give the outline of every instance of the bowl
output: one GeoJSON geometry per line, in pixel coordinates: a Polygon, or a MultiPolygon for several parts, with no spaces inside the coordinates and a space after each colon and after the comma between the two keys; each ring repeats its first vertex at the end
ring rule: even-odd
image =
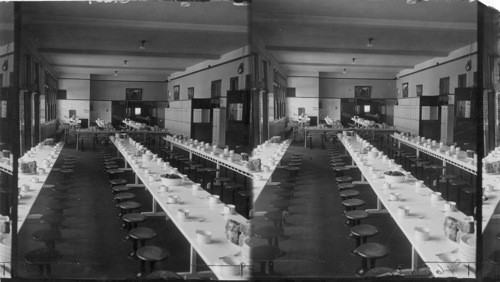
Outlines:
{"type": "Polygon", "coordinates": [[[405,175],[399,176],[390,175],[384,174],[384,179],[385,177],[386,182],[391,183],[403,183],[405,179],[405,175]]]}
{"type": "Polygon", "coordinates": [[[225,276],[239,276],[241,273],[241,263],[237,258],[230,256],[229,257],[225,257],[221,260],[224,262],[220,265],[221,271],[224,275],[225,276]]]}
{"type": "Polygon", "coordinates": [[[178,186],[181,184],[182,180],[182,178],[181,177],[175,178],[177,177],[173,178],[172,174],[168,174],[166,175],[164,174],[160,176],[161,181],[163,185],[170,186],[178,186]]]}
{"type": "Polygon", "coordinates": [[[415,232],[415,236],[416,240],[421,241],[425,241],[429,239],[430,237],[430,229],[426,227],[416,226],[418,227],[414,227],[415,232]]]}

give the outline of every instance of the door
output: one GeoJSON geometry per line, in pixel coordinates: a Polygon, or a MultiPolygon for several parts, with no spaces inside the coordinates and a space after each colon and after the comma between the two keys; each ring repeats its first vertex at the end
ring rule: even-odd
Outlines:
{"type": "Polygon", "coordinates": [[[250,136],[251,132],[250,131],[251,127],[250,114],[254,109],[251,109],[250,94],[247,90],[241,90],[239,91],[228,91],[227,96],[227,100],[226,119],[227,123],[226,134],[227,139],[226,144],[240,151],[243,150],[248,151],[251,147],[252,142],[250,136]]]}
{"type": "Polygon", "coordinates": [[[341,119],[342,125],[347,126],[347,124],[352,122],[351,119],[354,115],[355,111],[355,106],[354,99],[341,99],[341,119]]]}

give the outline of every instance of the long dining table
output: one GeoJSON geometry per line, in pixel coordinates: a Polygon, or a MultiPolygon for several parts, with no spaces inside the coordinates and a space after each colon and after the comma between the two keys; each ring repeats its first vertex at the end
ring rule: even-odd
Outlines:
{"type": "Polygon", "coordinates": [[[79,149],[79,144],[78,140],[80,135],[94,135],[96,136],[100,134],[109,135],[114,135],[118,133],[135,134],[142,134],[143,136],[150,135],[155,135],[161,137],[168,134],[168,131],[164,130],[157,131],[143,130],[100,130],[82,129],[78,129],[74,132],[76,132],[76,140],[77,140],[75,149],[78,151],[79,149]]]}
{"type": "Polygon", "coordinates": [[[144,161],[139,157],[134,157],[135,146],[130,138],[124,139],[117,139],[112,136],[110,138],[133,172],[153,197],[153,210],[144,214],[149,215],[157,215],[158,213],[155,208],[158,204],[165,214],[176,226],[190,244],[191,252],[190,273],[197,273],[196,266],[197,255],[204,261],[219,280],[246,280],[249,276],[249,258],[245,256],[241,246],[231,243],[226,237],[226,225],[229,220],[233,220],[241,224],[246,224],[247,220],[242,216],[238,214],[227,215],[223,213],[224,203],[213,205],[209,204],[210,193],[202,189],[194,192],[192,188],[193,184],[192,180],[183,181],[181,185],[169,187],[168,192],[163,192],[159,189],[162,184],[161,180],[150,181],[149,175],[156,174],[175,173],[172,167],[160,164],[156,161],[144,161]],[[208,244],[197,242],[197,230],[209,230],[212,234],[212,242],[208,244]],[[189,219],[185,220],[178,218],[178,209],[189,209],[189,219]],[[178,196],[181,201],[176,204],[171,204],[167,202],[169,196],[178,196]],[[228,269],[235,266],[241,268],[238,275],[229,273],[228,269]],[[149,174],[146,174],[145,169],[149,170],[149,174]]]}
{"type": "MultiPolygon", "coordinates": [[[[484,193],[487,199],[488,200],[483,201],[482,208],[482,226],[483,232],[487,227],[491,219],[496,218],[498,219],[499,215],[494,213],[500,201],[500,173],[490,173],[483,170],[482,175],[482,185],[485,189],[484,193]]],[[[485,160],[492,162],[500,162],[500,147],[491,152],[486,156],[485,160]]]]}
{"type": "Polygon", "coordinates": [[[416,179],[409,175],[403,183],[392,183],[390,189],[384,186],[384,172],[396,169],[387,162],[377,158],[368,158],[367,154],[362,154],[363,140],[358,136],[349,137],[338,134],[339,139],[352,157],[353,162],[359,169],[369,185],[378,197],[378,210],[384,207],[410,242],[412,247],[412,270],[416,271],[418,267],[418,256],[427,265],[435,277],[475,278],[475,261],[461,262],[459,256],[459,244],[447,238],[444,233],[443,226],[446,217],[450,216],[458,220],[465,221],[467,216],[459,211],[444,211],[445,200],[431,201],[430,193],[434,191],[424,186],[417,192],[415,188],[416,179]],[[415,227],[424,227],[429,229],[430,239],[424,241],[417,239],[415,227]],[[409,215],[402,217],[398,215],[399,206],[408,206],[410,211],[409,215]],[[401,200],[390,200],[390,193],[401,194],[401,200]],[[375,173],[370,172],[370,165],[375,173]]]}
{"type": "Polygon", "coordinates": [[[291,140],[285,140],[278,143],[269,141],[269,140],[258,146],[253,151],[250,160],[255,159],[260,159],[262,164],[263,169],[259,170],[252,170],[246,167],[239,154],[234,154],[231,161],[230,159],[224,156],[224,150],[219,148],[214,149],[212,145],[203,149],[199,148],[188,141],[179,139],[171,136],[163,138],[169,143],[172,151],[174,146],[184,150],[188,152],[190,158],[194,155],[198,156],[215,163],[218,170],[222,167],[232,170],[245,176],[252,179],[253,202],[255,202],[263,188],[270,181],[272,181],[271,177],[274,171],[278,166],[283,156],[291,143],[291,140]]]}
{"type": "Polygon", "coordinates": [[[311,126],[307,126],[305,127],[304,128],[304,148],[307,148],[307,139],[306,137],[311,134],[315,135],[319,135],[324,134],[331,132],[332,133],[336,133],[345,131],[364,132],[371,132],[373,137],[376,133],[392,133],[399,130],[392,128],[361,128],[355,127],[355,128],[333,127],[327,127],[311,126]]]}
{"type": "MultiPolygon", "coordinates": [[[[54,145],[44,145],[41,143],[31,149],[23,155],[21,159],[25,162],[31,162],[36,161],[38,168],[43,168],[43,173],[39,170],[35,173],[24,173],[19,170],[18,177],[18,187],[25,185],[29,186],[29,191],[19,191],[20,196],[18,202],[17,228],[17,232],[19,232],[30,215],[30,212],[49,175],[53,168],[54,164],[58,158],[65,143],[61,142],[54,145]],[[42,165],[44,161],[44,159],[47,164],[42,165]]],[[[0,254],[2,267],[0,278],[10,278],[10,259],[7,254],[0,254]]],[[[8,234],[0,234],[0,249],[10,254],[11,244],[11,235],[13,231],[8,234]]]]}

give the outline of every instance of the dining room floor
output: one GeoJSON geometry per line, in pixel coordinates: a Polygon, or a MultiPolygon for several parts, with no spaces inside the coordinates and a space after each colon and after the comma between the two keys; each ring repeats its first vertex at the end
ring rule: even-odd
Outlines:
{"type": "MultiPolygon", "coordinates": [[[[324,278],[355,277],[355,273],[360,266],[361,259],[351,254],[355,242],[345,236],[349,233],[350,227],[345,226],[346,219],[341,213],[343,209],[338,198],[338,193],[333,174],[329,165],[329,157],[326,150],[318,147],[311,149],[303,147],[303,141],[299,141],[292,144],[282,159],[285,165],[292,154],[304,154],[299,177],[296,182],[296,191],[289,210],[291,214],[287,220],[291,225],[285,228],[285,233],[290,238],[279,241],[280,249],[287,253],[275,261],[274,268],[280,277],[300,278],[324,278]]],[[[377,261],[375,266],[383,266],[402,270],[405,274],[411,263],[411,244],[393,220],[388,214],[373,214],[367,219],[362,221],[363,224],[371,224],[378,228],[379,234],[367,241],[376,242],[389,246],[390,254],[386,257],[377,261]]],[[[275,209],[269,206],[270,201],[276,199],[273,193],[275,185],[267,185],[254,204],[255,215],[254,220],[255,230],[262,226],[272,224],[263,218],[262,214],[275,209]]],[[[360,192],[359,198],[365,201],[364,209],[371,209],[376,208],[376,195],[369,185],[358,185],[355,189],[360,192]]],[[[287,177],[287,173],[282,169],[277,169],[272,176],[273,182],[287,177]]],[[[356,181],[360,179],[360,171],[350,173],[356,181]]],[[[413,273],[417,276],[426,277],[429,273],[422,269],[420,273],[413,273]]],[[[254,238],[262,244],[268,244],[264,239],[254,238]]],[[[320,140],[314,140],[315,144],[320,144],[320,140]]]]}
{"type": "MultiPolygon", "coordinates": [[[[126,236],[126,231],[121,228],[122,220],[116,217],[118,212],[115,205],[108,181],[108,177],[100,164],[101,157],[97,151],[93,150],[90,142],[86,146],[86,152],[75,151],[74,144],[66,144],[54,167],[60,166],[65,155],[73,155],[77,157],[77,163],[73,178],[75,180],[66,204],[70,207],[63,212],[66,218],[62,224],[61,232],[63,240],[56,243],[56,250],[62,254],[62,258],[52,268],[53,278],[65,279],[133,279],[139,271],[139,261],[130,259],[126,256],[131,250],[131,243],[122,241],[122,237],[126,236]]],[[[166,248],[170,253],[170,258],[157,264],[155,270],[168,270],[176,272],[185,272],[189,270],[190,262],[190,247],[188,242],[172,222],[163,216],[152,216],[138,226],[153,228],[157,233],[156,237],[147,241],[146,245],[152,245],[166,248]]],[[[18,262],[18,277],[25,278],[41,278],[37,267],[27,264],[24,260],[24,256],[28,251],[43,247],[42,243],[34,241],[31,237],[36,230],[48,228],[46,224],[40,222],[40,215],[53,212],[45,209],[46,205],[51,201],[50,196],[53,192],[49,189],[42,189],[30,213],[29,217],[18,234],[19,241],[18,262]]],[[[136,196],[134,200],[142,204],[142,211],[150,211],[152,199],[148,191],[141,188],[135,188],[131,191],[136,196]]],[[[129,171],[124,174],[129,183],[133,183],[134,179],[133,173],[129,171]]],[[[51,184],[57,180],[52,172],[45,184],[51,184]]],[[[209,269],[199,260],[199,269],[204,270],[209,269]]]]}

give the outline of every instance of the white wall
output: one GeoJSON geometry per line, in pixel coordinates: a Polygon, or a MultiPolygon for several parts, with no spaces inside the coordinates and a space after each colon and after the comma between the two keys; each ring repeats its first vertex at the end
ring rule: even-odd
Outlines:
{"type": "Polygon", "coordinates": [[[90,79],[59,79],[58,82],[58,89],[66,90],[67,92],[67,99],[84,99],[89,100],[90,98],[90,79]]]}
{"type": "Polygon", "coordinates": [[[324,119],[327,115],[334,119],[335,120],[340,120],[341,118],[341,101],[340,99],[332,98],[320,98],[319,101],[321,103],[321,107],[319,110],[319,120],[320,120],[324,119]]]}
{"type": "Polygon", "coordinates": [[[355,98],[354,92],[355,86],[371,86],[371,98],[397,98],[397,94],[396,81],[393,79],[352,79],[330,78],[319,78],[319,97],[338,98],[355,98]]]}
{"type": "Polygon", "coordinates": [[[142,89],[142,101],[167,101],[167,83],[159,81],[140,81],[106,80],[102,80],[91,78],[90,83],[90,98],[92,101],[101,100],[120,100],[122,101],[126,100],[126,88],[138,88],[142,89]]]}
{"type": "Polygon", "coordinates": [[[221,96],[225,97],[230,85],[230,78],[237,76],[239,81],[239,89],[245,89],[245,76],[251,72],[250,56],[248,57],[218,66],[214,66],[223,63],[248,54],[250,48],[247,46],[223,55],[219,60],[212,60],[203,62],[187,68],[186,71],[173,73],[169,78],[168,89],[170,96],[167,98],[172,101],[173,97],[173,86],[180,85],[180,100],[184,100],[188,99],[187,88],[194,87],[194,98],[210,98],[211,94],[211,83],[212,81],[221,79],[221,96]],[[244,64],[244,72],[241,74],[237,74],[238,66],[243,62],[244,64]],[[209,69],[208,66],[213,66],[209,69]]]}
{"type": "Polygon", "coordinates": [[[295,92],[296,97],[318,97],[319,95],[319,79],[316,77],[288,77],[287,80],[287,87],[296,89],[295,92]]]}
{"type": "Polygon", "coordinates": [[[305,113],[309,116],[318,116],[319,114],[318,103],[319,105],[319,100],[316,96],[316,98],[296,98],[288,97],[290,98],[286,98],[286,104],[287,116],[289,117],[293,117],[298,115],[298,108],[301,107],[305,108],[305,113]]]}
{"type": "Polygon", "coordinates": [[[423,85],[423,91],[422,95],[429,96],[439,95],[439,78],[450,77],[450,94],[454,94],[455,88],[458,87],[458,75],[467,74],[467,87],[473,86],[473,74],[477,69],[477,55],[467,56],[471,52],[477,52],[477,43],[474,43],[471,49],[470,45],[451,52],[449,56],[444,58],[435,58],[417,65],[412,69],[405,70],[401,71],[398,75],[397,85],[398,97],[402,97],[402,92],[401,90],[402,84],[408,82],[409,91],[408,93],[408,97],[416,97],[416,85],[421,84],[423,85]],[[472,60],[472,67],[470,71],[465,70],[466,63],[468,60],[472,60]],[[460,58],[460,57],[465,56],[467,57],[460,58]]]}
{"type": "Polygon", "coordinates": [[[76,110],[76,114],[79,119],[89,119],[90,115],[89,102],[88,100],[58,100],[57,103],[57,118],[61,120],[65,120],[69,119],[69,110],[76,110]]]}
{"type": "Polygon", "coordinates": [[[108,122],[111,122],[112,114],[111,108],[112,106],[112,102],[110,101],[90,101],[90,109],[91,107],[90,116],[90,122],[95,122],[96,118],[100,118],[108,122]]]}

